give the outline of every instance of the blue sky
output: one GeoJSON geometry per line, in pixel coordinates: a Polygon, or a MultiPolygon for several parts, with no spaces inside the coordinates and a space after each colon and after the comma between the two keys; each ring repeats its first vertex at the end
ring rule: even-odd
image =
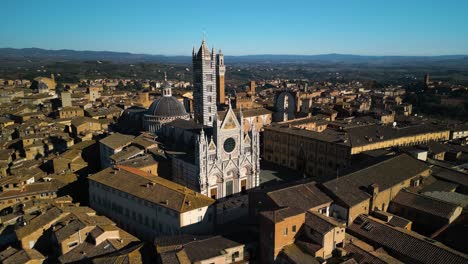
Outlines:
{"type": "Polygon", "coordinates": [[[317,54],[336,53],[370,55],[423,55],[468,54],[468,0],[462,0],[286,0],[282,1],[244,0],[219,1],[203,0],[121,0],[2,0],[0,4],[1,11],[0,34],[0,47],[93,50],[123,51],[135,53],[174,55],[189,55],[193,45],[198,46],[205,30],[208,44],[222,50],[228,55],[265,54],[317,54]]]}

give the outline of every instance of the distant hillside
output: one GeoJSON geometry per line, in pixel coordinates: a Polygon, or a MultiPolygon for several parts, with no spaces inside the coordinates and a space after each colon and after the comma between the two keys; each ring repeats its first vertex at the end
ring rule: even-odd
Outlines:
{"type": "MultiPolygon", "coordinates": [[[[17,49],[9,48],[0,48],[0,61],[15,62],[25,62],[29,60],[37,62],[39,61],[44,62],[83,61],[96,61],[100,60],[118,63],[135,63],[139,62],[162,63],[191,63],[191,56],[172,56],[141,54],[135,54],[123,52],[95,51],[53,50],[48,50],[36,48],[17,49]]],[[[431,63],[468,64],[468,55],[421,56],[367,56],[340,54],[306,55],[267,55],[226,56],[226,61],[230,63],[321,63],[372,64],[386,64],[431,63]]]]}

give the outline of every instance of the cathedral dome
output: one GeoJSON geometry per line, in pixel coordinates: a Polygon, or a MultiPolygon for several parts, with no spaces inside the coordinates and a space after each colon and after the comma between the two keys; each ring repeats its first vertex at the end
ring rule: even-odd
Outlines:
{"type": "Polygon", "coordinates": [[[188,115],[182,103],[178,101],[175,97],[171,96],[163,96],[153,102],[149,108],[147,114],[152,116],[169,118],[172,117],[184,117],[188,115]]]}

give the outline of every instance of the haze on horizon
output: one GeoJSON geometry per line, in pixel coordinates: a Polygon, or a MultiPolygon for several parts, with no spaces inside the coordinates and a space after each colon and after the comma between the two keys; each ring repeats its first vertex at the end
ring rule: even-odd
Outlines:
{"type": "Polygon", "coordinates": [[[43,1],[25,0],[8,0],[2,3],[2,15],[0,47],[86,50],[127,52],[141,54],[190,55],[192,46],[198,47],[205,31],[208,44],[230,55],[275,54],[304,55],[327,54],[333,53],[363,55],[437,55],[468,54],[468,17],[465,13],[468,8],[468,1],[456,0],[415,0],[407,1],[337,0],[323,1],[299,0],[271,2],[267,1],[223,1],[219,2],[182,0],[166,1],[137,0],[131,1],[92,1],[88,0],[72,1],[50,0],[43,1]]]}

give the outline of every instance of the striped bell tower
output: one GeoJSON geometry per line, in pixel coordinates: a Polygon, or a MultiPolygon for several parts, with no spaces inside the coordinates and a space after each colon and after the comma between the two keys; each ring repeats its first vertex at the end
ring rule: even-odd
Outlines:
{"type": "Polygon", "coordinates": [[[197,53],[194,48],[192,53],[193,71],[193,81],[194,89],[193,93],[194,103],[194,117],[197,122],[204,125],[212,126],[217,108],[216,104],[217,100],[216,91],[216,55],[214,49],[210,52],[207,47],[205,39],[204,38],[201,45],[197,53]]]}

